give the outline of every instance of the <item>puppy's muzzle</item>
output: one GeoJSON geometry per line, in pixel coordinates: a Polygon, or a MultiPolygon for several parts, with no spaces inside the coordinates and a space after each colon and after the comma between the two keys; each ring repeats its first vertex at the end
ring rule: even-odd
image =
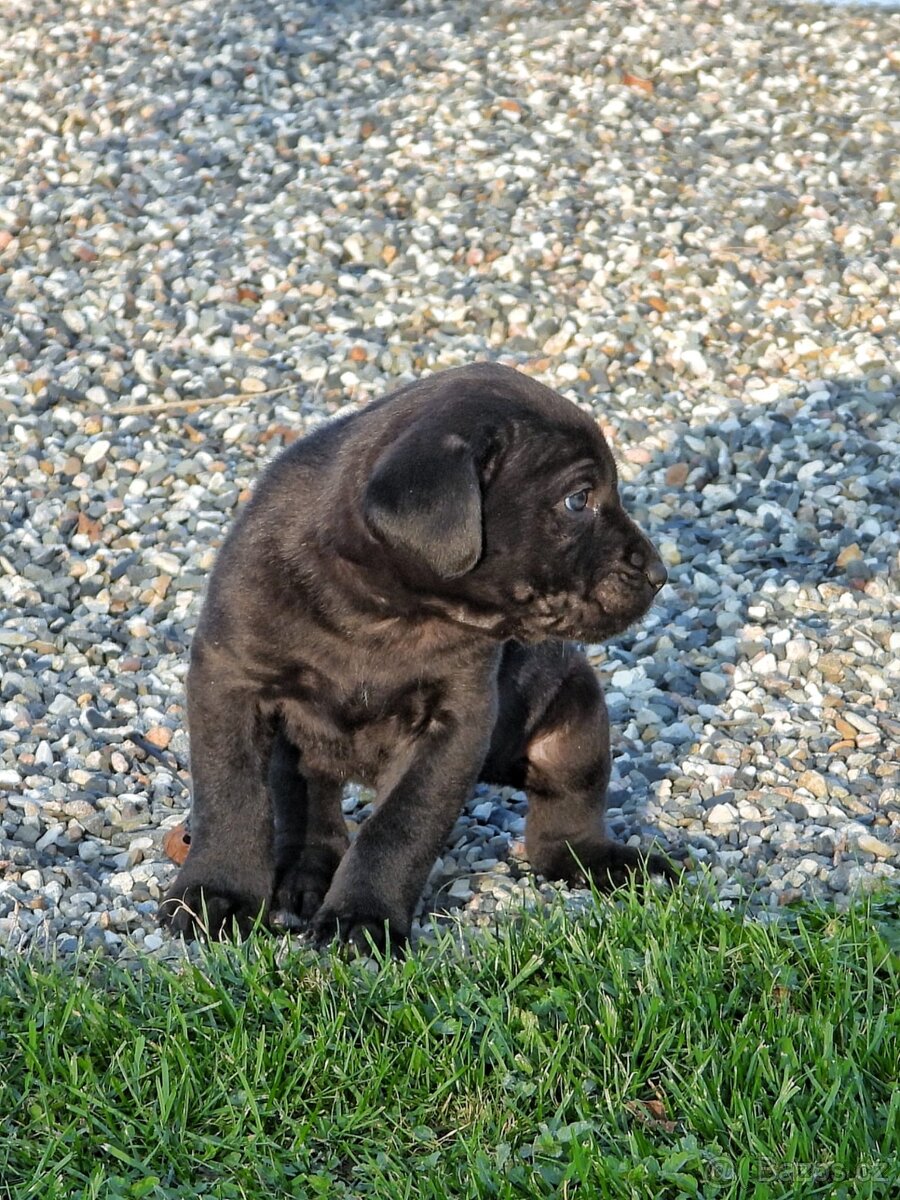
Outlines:
{"type": "Polygon", "coordinates": [[[630,565],[642,573],[654,590],[658,592],[667,581],[668,573],[657,553],[651,548],[646,549],[641,548],[632,552],[629,558],[630,565]]]}

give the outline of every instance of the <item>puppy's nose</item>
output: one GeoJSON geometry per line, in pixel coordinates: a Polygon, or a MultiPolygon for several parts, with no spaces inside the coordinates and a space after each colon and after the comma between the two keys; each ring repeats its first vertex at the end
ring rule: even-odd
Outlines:
{"type": "Polygon", "coordinates": [[[654,551],[634,550],[630,556],[630,562],[632,566],[643,571],[650,584],[658,591],[665,583],[668,577],[666,569],[661,560],[654,551]]]}
{"type": "Polygon", "coordinates": [[[657,557],[654,557],[647,567],[645,572],[648,579],[652,586],[657,590],[661,589],[666,582],[668,577],[667,571],[661,560],[657,557]]]}

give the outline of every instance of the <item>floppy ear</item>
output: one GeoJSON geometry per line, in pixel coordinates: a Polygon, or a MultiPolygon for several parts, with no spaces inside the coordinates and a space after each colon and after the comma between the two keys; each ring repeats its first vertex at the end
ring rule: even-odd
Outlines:
{"type": "Polygon", "coordinates": [[[364,515],[369,527],[390,546],[403,552],[444,579],[453,579],[468,572],[476,565],[482,553],[482,519],[480,483],[471,448],[457,435],[411,430],[384,453],[376,463],[364,495],[364,515]]]}

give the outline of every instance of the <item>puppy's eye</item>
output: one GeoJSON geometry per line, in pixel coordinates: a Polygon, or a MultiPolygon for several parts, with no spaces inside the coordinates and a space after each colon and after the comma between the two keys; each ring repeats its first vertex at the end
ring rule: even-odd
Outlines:
{"type": "Polygon", "coordinates": [[[566,497],[564,502],[567,509],[572,512],[582,512],[587,506],[590,495],[590,489],[584,489],[566,497]]]}

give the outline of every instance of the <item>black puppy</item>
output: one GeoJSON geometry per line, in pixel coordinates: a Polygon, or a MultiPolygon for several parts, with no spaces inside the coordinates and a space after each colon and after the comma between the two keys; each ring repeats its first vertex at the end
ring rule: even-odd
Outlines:
{"type": "Polygon", "coordinates": [[[358,944],[405,939],[427,875],[477,779],[528,789],[526,849],[533,868],[549,878],[576,881],[587,871],[600,888],[618,885],[636,868],[672,875],[668,861],[609,841],[603,827],[610,759],[607,713],[596,675],[568,638],[600,641],[625,629],[645,612],[667,575],[654,548],[621,507],[613,457],[595,422],[567,399],[512,369],[482,363],[438,374],[400,390],[294,444],[269,467],[220,551],[192,648],[187,687],[193,782],[192,848],[163,906],[172,929],[189,935],[206,919],[211,933],[248,928],[261,911],[288,910],[307,922],[318,944],[336,937],[358,944]],[[351,778],[377,787],[378,807],[350,847],[341,808],[341,786],[351,778]]]}

